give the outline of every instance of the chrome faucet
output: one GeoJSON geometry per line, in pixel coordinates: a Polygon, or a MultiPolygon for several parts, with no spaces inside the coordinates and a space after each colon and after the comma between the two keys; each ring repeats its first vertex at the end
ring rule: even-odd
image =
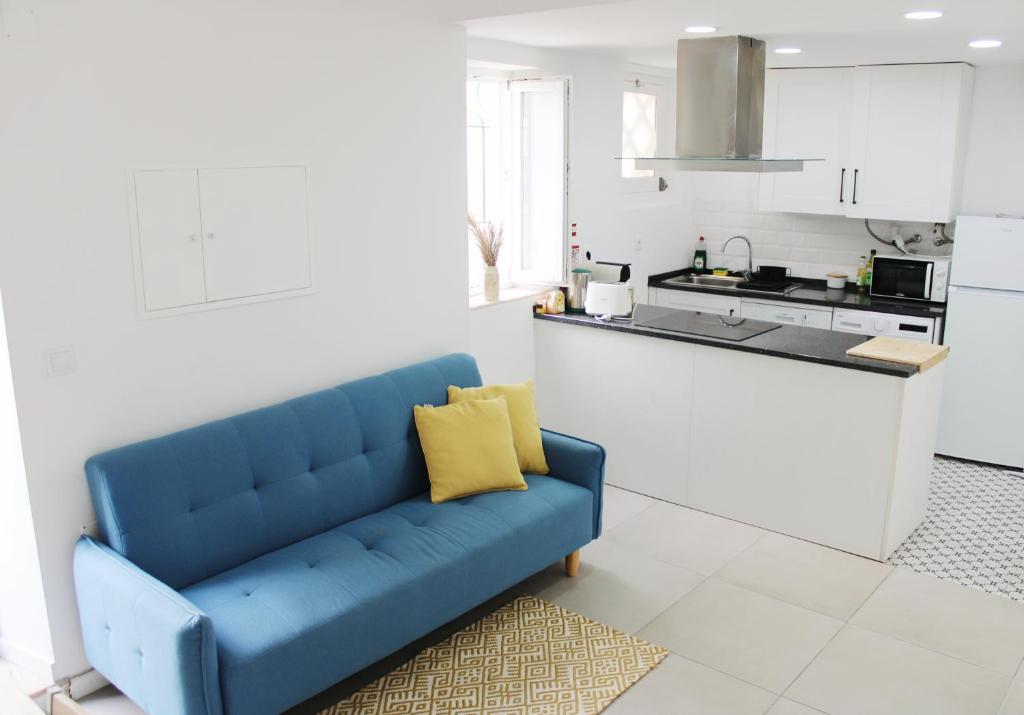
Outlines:
{"type": "Polygon", "coordinates": [[[747,268],[743,273],[744,278],[748,280],[750,279],[753,273],[752,254],[752,247],[748,238],[742,235],[734,235],[725,241],[722,248],[722,253],[724,254],[727,247],[732,240],[737,239],[741,239],[746,243],[748,250],[748,264],[747,268]]]}

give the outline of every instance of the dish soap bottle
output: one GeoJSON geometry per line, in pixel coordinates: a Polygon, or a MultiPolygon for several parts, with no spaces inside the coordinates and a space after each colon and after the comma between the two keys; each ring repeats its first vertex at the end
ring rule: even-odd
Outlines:
{"type": "Polygon", "coordinates": [[[867,288],[867,259],[865,256],[861,256],[857,271],[856,285],[858,292],[865,292],[867,288]]]}
{"type": "Polygon", "coordinates": [[[878,250],[872,249],[866,266],[865,277],[865,284],[869,289],[872,283],[873,265],[878,250]]]}
{"type": "Polygon", "coordinates": [[[706,270],[707,262],[707,253],[705,240],[703,236],[700,236],[695,250],[693,262],[693,268],[698,271],[702,271],[706,270]]]}

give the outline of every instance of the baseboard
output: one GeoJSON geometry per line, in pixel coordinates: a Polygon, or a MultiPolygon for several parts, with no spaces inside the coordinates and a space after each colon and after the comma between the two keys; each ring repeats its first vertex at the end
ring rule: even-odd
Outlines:
{"type": "Polygon", "coordinates": [[[5,638],[0,635],[0,658],[9,662],[38,678],[46,684],[53,684],[53,660],[39,655],[5,638]]]}

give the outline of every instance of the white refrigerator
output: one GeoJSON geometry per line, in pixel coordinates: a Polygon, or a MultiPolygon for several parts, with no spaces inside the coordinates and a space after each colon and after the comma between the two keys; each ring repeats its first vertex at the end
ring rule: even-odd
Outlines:
{"type": "Polygon", "coordinates": [[[944,343],[950,346],[936,450],[939,454],[1019,468],[1024,467],[1024,219],[977,217],[959,217],[957,221],[948,300],[944,343]]]}

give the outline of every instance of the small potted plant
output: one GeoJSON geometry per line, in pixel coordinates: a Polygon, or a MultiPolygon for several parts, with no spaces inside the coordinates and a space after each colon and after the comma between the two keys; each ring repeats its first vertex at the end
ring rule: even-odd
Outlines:
{"type": "Polygon", "coordinates": [[[484,293],[485,300],[489,302],[495,302],[499,300],[500,284],[497,263],[500,251],[503,244],[503,227],[496,227],[491,221],[481,225],[471,213],[468,217],[468,225],[485,264],[484,293]]]}

